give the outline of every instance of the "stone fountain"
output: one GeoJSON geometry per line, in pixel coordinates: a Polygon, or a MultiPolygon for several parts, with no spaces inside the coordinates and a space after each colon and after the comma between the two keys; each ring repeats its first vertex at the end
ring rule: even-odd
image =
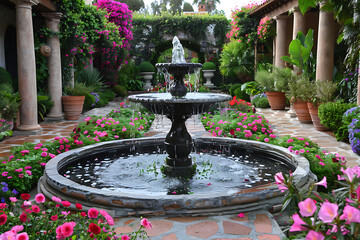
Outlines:
{"type": "Polygon", "coordinates": [[[169,93],[148,93],[129,96],[129,100],[140,103],[153,113],[164,115],[171,120],[172,126],[165,138],[157,137],[112,141],[99,143],[63,153],[50,160],[46,165],[44,176],[40,179],[38,187],[40,191],[50,198],[54,195],[71,202],[80,202],[84,208],[96,207],[105,209],[115,217],[139,215],[206,215],[244,212],[259,209],[269,209],[282,203],[283,196],[274,182],[274,174],[279,171],[287,172],[292,171],[296,185],[300,188],[307,188],[313,179],[308,162],[304,157],[293,155],[283,148],[265,143],[230,138],[202,137],[192,139],[186,128],[185,122],[190,116],[208,111],[216,103],[232,99],[229,95],[223,94],[187,92],[183,79],[185,75],[201,67],[201,64],[185,63],[182,47],[176,36],[173,41],[173,63],[160,63],[155,66],[173,75],[174,80],[169,93]],[[162,168],[162,173],[156,170],[162,168]],[[197,164],[193,164],[194,157],[197,164]]]}

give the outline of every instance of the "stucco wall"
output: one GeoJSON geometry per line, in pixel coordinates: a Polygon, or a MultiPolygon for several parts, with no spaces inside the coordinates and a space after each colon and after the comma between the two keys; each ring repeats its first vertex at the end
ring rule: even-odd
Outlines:
{"type": "Polygon", "coordinates": [[[16,20],[15,9],[10,8],[0,4],[0,66],[4,68],[6,68],[5,63],[5,58],[4,39],[6,30],[9,25],[17,26],[16,25],[16,20]]]}

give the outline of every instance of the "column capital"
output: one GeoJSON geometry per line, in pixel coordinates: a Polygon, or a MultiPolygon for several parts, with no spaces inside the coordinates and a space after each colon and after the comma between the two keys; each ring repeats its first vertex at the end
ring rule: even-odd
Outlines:
{"type": "Polygon", "coordinates": [[[42,12],[41,15],[48,21],[60,22],[61,18],[62,20],[63,14],[59,12],[58,12],[42,12]]]}
{"type": "Polygon", "coordinates": [[[39,0],[10,0],[10,2],[14,3],[16,6],[17,7],[30,8],[34,5],[38,5],[39,4],[39,0]]]}

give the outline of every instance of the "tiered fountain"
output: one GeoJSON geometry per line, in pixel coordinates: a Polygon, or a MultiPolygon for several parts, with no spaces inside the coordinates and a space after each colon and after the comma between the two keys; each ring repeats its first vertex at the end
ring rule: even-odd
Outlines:
{"type": "Polygon", "coordinates": [[[207,93],[188,93],[183,80],[185,74],[200,68],[201,64],[185,63],[182,47],[176,36],[173,41],[173,62],[157,64],[157,68],[164,69],[174,76],[174,82],[170,89],[170,93],[149,93],[129,96],[129,100],[141,103],[153,113],[166,115],[172,122],[171,129],[165,138],[145,138],[114,141],[95,144],[61,154],[47,163],[44,176],[39,182],[39,190],[50,198],[55,195],[73,202],[79,202],[88,207],[97,207],[105,209],[115,216],[164,214],[173,215],[200,215],[221,214],[258,209],[268,209],[282,202],[282,195],[274,182],[274,174],[279,171],[287,172],[292,169],[297,187],[307,187],[311,179],[308,161],[303,157],[290,154],[286,149],[264,143],[237,139],[204,137],[192,139],[185,126],[185,122],[190,116],[208,111],[215,103],[230,100],[230,95],[207,93]],[[193,164],[194,157],[197,164],[193,164]],[[158,171],[162,167],[162,172],[158,171]]]}

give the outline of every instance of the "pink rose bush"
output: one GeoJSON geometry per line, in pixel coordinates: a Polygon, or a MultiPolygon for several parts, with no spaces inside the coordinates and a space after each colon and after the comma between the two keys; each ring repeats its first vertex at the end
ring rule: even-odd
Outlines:
{"type": "Polygon", "coordinates": [[[0,240],[4,239],[9,240],[49,239],[58,239],[56,240],[68,239],[136,239],[141,236],[144,240],[147,236],[144,228],[151,229],[151,223],[145,218],[141,219],[141,225],[139,229],[128,235],[118,236],[115,233],[113,227],[115,223],[112,217],[104,210],[98,210],[92,207],[87,211],[83,211],[80,203],[73,204],[67,201],[63,201],[59,198],[54,196],[53,201],[45,202],[45,196],[40,193],[35,196],[35,201],[31,202],[23,199],[28,197],[26,193],[22,198],[11,202],[10,204],[4,203],[0,206],[0,240]],[[72,204],[80,211],[70,213],[69,208],[72,204]],[[39,203],[44,204],[46,210],[40,210],[39,203]]]}
{"type": "Polygon", "coordinates": [[[357,166],[352,168],[341,169],[342,174],[338,176],[340,188],[334,190],[329,194],[313,191],[314,186],[319,185],[327,187],[326,177],[317,183],[311,185],[310,190],[306,190],[301,193],[293,184],[293,180],[292,176],[286,176],[281,173],[277,173],[275,179],[278,186],[281,191],[286,191],[283,207],[291,212],[295,212],[292,216],[293,223],[290,228],[290,232],[301,232],[296,237],[305,237],[305,239],[360,239],[360,167],[357,166]]]}

